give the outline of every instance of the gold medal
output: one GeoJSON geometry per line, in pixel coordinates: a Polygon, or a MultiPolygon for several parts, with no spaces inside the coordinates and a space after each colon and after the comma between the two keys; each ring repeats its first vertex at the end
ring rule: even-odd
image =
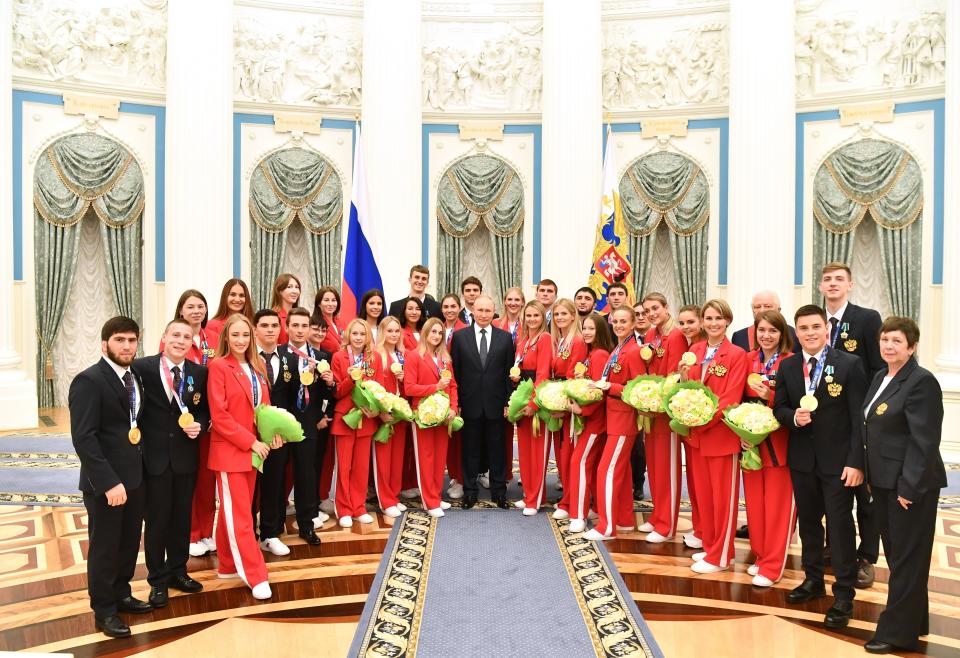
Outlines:
{"type": "Polygon", "coordinates": [[[582,377],[588,370],[586,365],[581,362],[577,362],[574,367],[574,375],[577,377],[582,377]]]}
{"type": "Polygon", "coordinates": [[[827,375],[824,377],[824,381],[829,384],[833,382],[835,380],[834,379],[831,375],[827,375]]]}
{"type": "Polygon", "coordinates": [[[622,369],[621,363],[617,362],[615,363],[614,363],[612,367],[612,371],[615,373],[620,373],[622,369]]]}
{"type": "Polygon", "coordinates": [[[128,435],[128,439],[132,445],[137,445],[141,440],[141,432],[139,428],[134,427],[129,430],[128,435]]]}
{"type": "Polygon", "coordinates": [[[647,346],[643,346],[640,350],[640,354],[641,358],[645,361],[649,361],[653,355],[653,351],[647,346]]]}
{"type": "Polygon", "coordinates": [[[193,402],[194,406],[199,404],[201,399],[201,395],[200,392],[196,392],[193,397],[193,402]]]}
{"type": "Polygon", "coordinates": [[[565,360],[569,359],[571,353],[567,350],[565,350],[560,353],[561,359],[565,360]]]}
{"type": "Polygon", "coordinates": [[[448,379],[452,378],[452,374],[450,370],[448,369],[444,369],[440,371],[440,378],[443,379],[445,378],[448,379]]]}
{"type": "Polygon", "coordinates": [[[808,394],[801,397],[800,402],[800,408],[808,411],[812,412],[816,410],[818,406],[818,402],[817,398],[813,395],[808,394]]]}
{"type": "Polygon", "coordinates": [[[656,348],[656,355],[658,358],[662,358],[665,354],[665,348],[661,347],[656,348]]]}
{"type": "Polygon", "coordinates": [[[883,402],[885,403],[882,403],[877,406],[875,411],[876,415],[882,415],[886,412],[888,407],[887,403],[883,402]]]}
{"type": "Polygon", "coordinates": [[[368,367],[364,372],[365,372],[366,376],[371,377],[376,373],[372,367],[368,367]]]}
{"type": "Polygon", "coordinates": [[[760,385],[763,381],[763,377],[758,373],[751,373],[747,378],[747,382],[751,387],[760,385]]]}
{"type": "Polygon", "coordinates": [[[844,348],[849,352],[853,352],[857,350],[858,343],[856,339],[849,339],[844,342],[844,348]]]}
{"type": "Polygon", "coordinates": [[[330,370],[330,365],[326,359],[321,359],[317,364],[316,369],[319,374],[322,374],[330,370]]]}
{"type": "Polygon", "coordinates": [[[510,377],[512,377],[519,378],[521,373],[521,369],[517,366],[513,366],[510,370],[509,373],[510,377]]]}
{"type": "Polygon", "coordinates": [[[351,378],[355,381],[360,381],[363,376],[363,369],[358,367],[352,367],[349,372],[351,378]]]}
{"type": "Polygon", "coordinates": [[[183,412],[178,419],[178,423],[181,428],[186,428],[194,423],[194,417],[191,413],[187,412],[183,412]]]}
{"type": "Polygon", "coordinates": [[[688,366],[692,366],[696,363],[697,359],[696,355],[692,352],[688,351],[683,353],[681,357],[680,362],[688,366]]]}
{"type": "Polygon", "coordinates": [[[402,366],[399,362],[395,362],[391,364],[391,372],[395,374],[400,374],[403,370],[403,364],[402,366]]]}
{"type": "Polygon", "coordinates": [[[827,389],[831,397],[838,397],[841,393],[843,388],[841,384],[836,383],[828,384],[827,389]]]}
{"type": "Polygon", "coordinates": [[[212,358],[214,357],[216,352],[213,348],[208,348],[204,350],[203,351],[204,355],[208,357],[208,358],[212,358]]]}
{"type": "Polygon", "coordinates": [[[283,380],[285,383],[289,383],[292,379],[292,374],[288,371],[290,370],[285,370],[283,374],[283,380]]]}
{"type": "Polygon", "coordinates": [[[844,331],[840,334],[840,338],[843,339],[847,339],[848,337],[848,333],[845,331],[844,331]]]}
{"type": "Polygon", "coordinates": [[[303,386],[309,386],[313,384],[315,380],[314,372],[307,370],[305,370],[300,373],[300,381],[303,386]]]}
{"type": "Polygon", "coordinates": [[[727,373],[727,369],[723,364],[718,364],[713,366],[712,373],[717,377],[724,377],[727,373]]]}

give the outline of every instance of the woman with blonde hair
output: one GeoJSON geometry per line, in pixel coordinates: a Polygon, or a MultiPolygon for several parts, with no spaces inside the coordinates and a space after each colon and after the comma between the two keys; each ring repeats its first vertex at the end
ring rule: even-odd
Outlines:
{"type": "MultiPolygon", "coordinates": [[[[401,421],[393,425],[393,433],[385,443],[375,442],[373,448],[374,485],[380,507],[387,517],[397,518],[407,508],[399,500],[402,481],[405,447],[410,426],[409,422],[401,421]]],[[[401,323],[395,316],[387,315],[380,323],[377,333],[375,352],[380,361],[381,370],[383,374],[383,384],[387,391],[399,395],[404,395],[404,371],[405,357],[403,352],[401,323]]]]}
{"type": "MultiPolygon", "coordinates": [[[[494,320],[492,325],[510,333],[515,347],[522,324],[522,314],[523,308],[526,303],[525,296],[521,288],[517,287],[510,287],[505,292],[503,302],[503,316],[494,320]]],[[[515,437],[512,424],[507,423],[504,434],[505,438],[505,452],[506,464],[505,473],[507,484],[513,480],[514,442],[515,437]]],[[[481,480],[488,476],[481,475],[481,480]]]]}
{"type": "MultiPolygon", "coordinates": [[[[573,379],[575,375],[575,365],[585,360],[587,355],[587,346],[582,337],[580,324],[576,308],[572,300],[563,298],[554,302],[550,334],[555,345],[555,350],[551,365],[552,379],[573,379]]],[[[561,431],[553,435],[553,448],[558,468],[560,482],[564,489],[564,494],[553,515],[556,519],[569,518],[569,498],[567,491],[571,478],[569,471],[570,460],[577,437],[572,412],[564,415],[561,431]]]]}

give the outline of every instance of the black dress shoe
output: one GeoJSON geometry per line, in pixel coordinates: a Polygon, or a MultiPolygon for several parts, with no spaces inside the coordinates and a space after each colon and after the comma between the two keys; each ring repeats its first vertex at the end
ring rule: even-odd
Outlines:
{"type": "Polygon", "coordinates": [[[321,539],[312,530],[304,532],[303,531],[299,532],[299,537],[305,541],[308,545],[316,546],[321,544],[321,539]]]}
{"type": "Polygon", "coordinates": [[[106,635],[114,638],[129,637],[131,634],[130,628],[123,622],[121,618],[115,615],[111,615],[103,619],[95,619],[95,627],[106,635]]]}
{"type": "Polygon", "coordinates": [[[857,579],[855,585],[856,589],[863,589],[871,587],[874,583],[875,577],[875,572],[874,565],[864,558],[858,558],[858,566],[857,579]]]}
{"type": "Polygon", "coordinates": [[[509,509],[510,507],[505,496],[500,496],[495,498],[495,503],[498,508],[503,509],[509,509]]]}
{"type": "Polygon", "coordinates": [[[466,495],[462,502],[462,509],[470,509],[474,507],[477,501],[476,495],[466,495]]]}
{"type": "Polygon", "coordinates": [[[171,577],[168,582],[168,587],[188,593],[194,593],[202,591],[203,585],[199,582],[184,574],[171,577]]]}
{"type": "Polygon", "coordinates": [[[832,629],[839,629],[847,626],[853,611],[853,600],[836,600],[834,604],[828,610],[825,616],[824,623],[825,627],[832,629]]]}
{"type": "Polygon", "coordinates": [[[802,603],[817,598],[825,596],[825,589],[823,581],[819,581],[811,579],[805,579],[801,584],[790,592],[787,596],[788,603],[795,604],[802,603]]]}
{"type": "Polygon", "coordinates": [[[154,608],[162,608],[167,606],[169,601],[168,594],[168,589],[166,585],[156,585],[151,587],[150,595],[148,600],[150,605],[154,608]]]}
{"type": "Polygon", "coordinates": [[[736,530],[735,534],[736,538],[741,539],[749,539],[749,530],[747,524],[741,526],[736,530]]]}
{"type": "Polygon", "coordinates": [[[895,648],[892,644],[874,638],[864,644],[864,648],[868,653],[879,654],[887,654],[893,652],[895,648]]]}
{"type": "Polygon", "coordinates": [[[151,604],[147,602],[139,600],[132,596],[128,596],[117,602],[118,610],[124,612],[137,613],[137,614],[150,612],[153,608],[151,604]]]}

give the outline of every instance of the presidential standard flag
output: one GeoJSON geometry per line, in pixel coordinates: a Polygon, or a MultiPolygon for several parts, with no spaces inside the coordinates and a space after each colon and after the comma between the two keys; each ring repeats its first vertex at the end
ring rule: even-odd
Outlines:
{"type": "Polygon", "coordinates": [[[620,282],[626,285],[628,293],[628,301],[632,303],[635,298],[631,265],[629,261],[629,245],[621,208],[616,176],[617,170],[614,155],[613,141],[608,127],[605,151],[603,162],[603,177],[601,207],[589,280],[589,285],[595,292],[598,298],[596,306],[597,312],[608,312],[607,299],[607,289],[611,283],[620,282]]]}

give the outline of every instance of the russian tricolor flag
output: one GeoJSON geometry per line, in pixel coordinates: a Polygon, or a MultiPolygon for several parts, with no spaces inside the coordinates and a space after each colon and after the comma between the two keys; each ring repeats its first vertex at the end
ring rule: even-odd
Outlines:
{"type": "Polygon", "coordinates": [[[356,317],[359,298],[367,291],[374,288],[383,290],[382,278],[375,259],[375,234],[368,201],[360,128],[358,123],[354,154],[350,214],[347,230],[347,238],[341,289],[341,306],[339,318],[345,323],[356,317]]]}

